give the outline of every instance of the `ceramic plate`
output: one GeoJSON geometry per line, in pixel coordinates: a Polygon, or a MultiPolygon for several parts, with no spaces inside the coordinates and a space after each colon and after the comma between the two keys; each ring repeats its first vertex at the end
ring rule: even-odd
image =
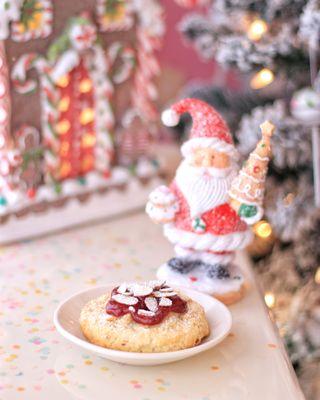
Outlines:
{"type": "Polygon", "coordinates": [[[157,365],[177,361],[200,353],[213,347],[222,341],[230,331],[232,323],[231,315],[227,307],[219,301],[208,295],[185,288],[173,287],[202,305],[205,311],[210,327],[210,335],[206,338],[197,346],[183,350],[159,353],[138,353],[113,350],[92,344],[86,340],[82,333],[79,322],[79,318],[82,307],[89,301],[112,290],[117,285],[115,284],[105,286],[91,289],[80,292],[70,297],[58,306],[54,314],[54,323],[56,328],[60,334],[73,343],[95,354],[107,359],[121,363],[133,365],[157,365]]]}

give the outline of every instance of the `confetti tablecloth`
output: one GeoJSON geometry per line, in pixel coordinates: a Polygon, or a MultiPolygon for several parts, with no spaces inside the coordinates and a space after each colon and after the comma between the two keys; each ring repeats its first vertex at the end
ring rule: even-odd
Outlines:
{"type": "Polygon", "coordinates": [[[141,213],[104,223],[0,249],[0,276],[1,290],[0,313],[0,400],[29,399],[61,400],[76,399],[98,400],[103,399],[158,400],[245,400],[280,400],[303,399],[290,365],[268,317],[267,312],[256,289],[249,270],[247,272],[252,282],[250,291],[244,300],[231,307],[234,323],[232,331],[228,338],[217,347],[187,360],[155,367],[132,367],[111,362],[95,356],[69,343],[56,332],[52,320],[53,312],[60,301],[77,291],[115,281],[153,278],[157,266],[172,255],[172,248],[162,236],[160,227],[155,226],[141,213]]]}

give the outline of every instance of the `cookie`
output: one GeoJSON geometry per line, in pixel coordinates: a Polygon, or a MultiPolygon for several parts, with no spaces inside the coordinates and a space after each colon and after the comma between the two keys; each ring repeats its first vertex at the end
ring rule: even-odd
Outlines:
{"type": "Polygon", "coordinates": [[[166,285],[154,288],[151,293],[143,289],[135,295],[129,291],[123,291],[122,284],[119,288],[115,288],[110,294],[103,295],[87,303],[81,311],[80,324],[83,334],[90,342],[103,347],[116,350],[147,353],[175,351],[192,347],[200,343],[209,333],[209,326],[202,306],[184,295],[176,293],[166,285]],[[116,307],[119,300],[120,307],[116,307]],[[149,293],[144,295],[138,293],[149,293]]]}

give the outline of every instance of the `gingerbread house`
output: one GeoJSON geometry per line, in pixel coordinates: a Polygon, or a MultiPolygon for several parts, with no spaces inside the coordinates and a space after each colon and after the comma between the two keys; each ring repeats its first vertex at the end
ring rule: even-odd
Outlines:
{"type": "Polygon", "coordinates": [[[156,55],[164,32],[163,12],[158,0],[85,0],[81,1],[61,0],[0,0],[0,221],[1,227],[0,242],[12,240],[135,207],[141,203],[149,189],[142,186],[159,174],[159,169],[152,155],[152,143],[157,133],[158,112],[156,108],[157,90],[155,79],[160,70],[156,55]]]}

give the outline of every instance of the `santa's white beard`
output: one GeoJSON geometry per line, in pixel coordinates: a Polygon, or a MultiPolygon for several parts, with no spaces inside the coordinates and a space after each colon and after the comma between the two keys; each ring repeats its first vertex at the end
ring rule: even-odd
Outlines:
{"type": "Polygon", "coordinates": [[[185,198],[189,206],[192,219],[228,201],[229,198],[228,193],[232,181],[236,174],[236,167],[232,166],[224,169],[218,168],[208,168],[191,166],[186,160],[183,160],[177,170],[175,181],[179,189],[185,198]]]}

